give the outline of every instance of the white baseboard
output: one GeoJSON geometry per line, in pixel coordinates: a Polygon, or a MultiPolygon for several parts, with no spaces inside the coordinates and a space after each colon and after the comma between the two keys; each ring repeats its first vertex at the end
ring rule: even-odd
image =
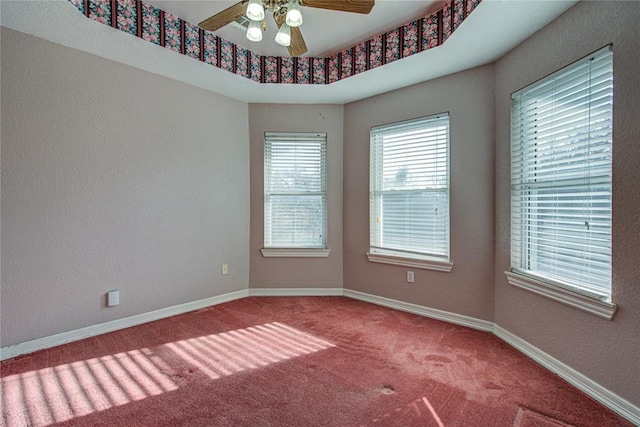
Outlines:
{"type": "Polygon", "coordinates": [[[248,291],[250,296],[343,296],[343,288],[250,288],[248,291]]]}
{"type": "Polygon", "coordinates": [[[584,375],[508,331],[495,324],[493,331],[495,335],[552,372],[556,374],[577,388],[620,415],[636,425],[640,425],[640,408],[636,406],[590,379],[584,375]]]}
{"type": "Polygon", "coordinates": [[[176,315],[235,300],[243,298],[248,296],[248,290],[242,290],[213,297],[182,304],[107,322],[49,336],[28,341],[0,348],[0,360],[3,360],[68,343],[98,335],[130,327],[176,315]]]}
{"type": "Polygon", "coordinates": [[[493,332],[493,322],[487,321],[449,312],[387,298],[348,289],[344,289],[343,296],[383,306],[390,308],[456,324],[484,331],[493,332]]]}

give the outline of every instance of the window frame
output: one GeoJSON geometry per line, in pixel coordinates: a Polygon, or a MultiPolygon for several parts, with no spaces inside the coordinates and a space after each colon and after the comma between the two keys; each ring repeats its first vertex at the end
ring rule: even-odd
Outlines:
{"type": "Polygon", "coordinates": [[[327,202],[327,133],[319,132],[264,132],[264,154],[263,158],[264,172],[264,196],[263,205],[264,209],[263,222],[263,247],[260,251],[264,257],[302,257],[307,258],[328,257],[330,253],[327,244],[328,217],[327,202]],[[273,197],[298,197],[301,196],[320,196],[322,206],[321,233],[322,243],[317,245],[303,242],[292,245],[273,243],[273,239],[269,237],[269,230],[273,230],[273,214],[269,214],[273,197]],[[320,144],[319,153],[320,171],[319,180],[320,188],[314,190],[304,189],[299,187],[291,191],[274,190],[270,188],[272,177],[269,176],[273,173],[271,168],[274,144],[320,144]]]}
{"type": "MultiPolygon", "coordinates": [[[[369,217],[370,243],[367,255],[369,261],[373,262],[446,272],[450,272],[453,267],[450,244],[451,237],[450,214],[450,119],[449,111],[436,114],[372,127],[370,134],[370,174],[369,217]],[[443,192],[446,198],[446,228],[444,232],[446,241],[444,253],[433,250],[433,245],[428,252],[415,247],[397,248],[385,247],[381,240],[384,234],[379,225],[380,221],[377,212],[381,209],[382,197],[383,193],[408,194],[416,191],[415,189],[399,190],[384,190],[384,177],[382,145],[385,137],[406,133],[413,130],[420,130],[427,133],[433,132],[437,135],[432,142],[427,140],[415,142],[415,144],[429,144],[429,150],[440,150],[439,144],[443,144],[445,153],[444,157],[446,170],[445,174],[438,174],[437,178],[445,178],[445,188],[431,190],[438,193],[443,192]],[[446,126],[446,132],[443,140],[436,128],[446,126]]],[[[427,165],[434,165],[443,160],[438,153],[436,161],[427,165]]],[[[418,191],[426,191],[425,186],[418,191]]],[[[413,233],[409,232],[405,238],[413,233]]]]}
{"type": "MultiPolygon", "coordinates": [[[[543,249],[545,245],[556,241],[559,246],[552,246],[559,257],[570,257],[570,250],[562,247],[562,239],[548,236],[548,230],[558,233],[560,226],[545,221],[555,218],[555,222],[561,222],[560,213],[545,213],[542,207],[547,199],[563,200],[571,207],[576,203],[568,189],[579,185],[590,204],[594,203],[591,198],[592,191],[602,185],[609,186],[608,210],[608,241],[610,246],[612,235],[612,161],[609,157],[608,181],[599,177],[579,180],[570,177],[566,164],[591,172],[591,152],[581,155],[578,162],[572,158],[562,160],[562,154],[552,154],[543,169],[531,166],[540,161],[537,153],[543,140],[538,141],[538,125],[533,113],[537,107],[529,106],[538,102],[534,96],[527,98],[529,94],[540,92],[546,85],[565,84],[575,85],[582,84],[589,90],[588,98],[578,90],[563,98],[559,105],[566,106],[579,102],[576,107],[572,106],[567,108],[583,108],[588,117],[586,140],[576,143],[578,148],[591,147],[592,142],[591,129],[594,124],[591,115],[594,110],[590,95],[592,89],[601,79],[592,80],[591,69],[594,60],[604,62],[605,67],[611,67],[610,86],[606,86],[607,96],[611,96],[611,107],[605,113],[605,119],[608,124],[608,137],[605,141],[612,153],[613,135],[613,46],[608,45],[511,94],[511,205],[511,268],[506,273],[509,284],[607,319],[612,319],[617,307],[612,301],[613,294],[612,259],[610,249],[608,261],[609,270],[608,293],[605,286],[578,282],[568,275],[569,267],[565,267],[554,273],[543,271],[535,259],[543,258],[549,249],[543,249]],[[567,76],[582,69],[589,70],[589,76],[581,83],[571,80],[567,76]],[[535,182],[531,184],[528,175],[535,170],[535,182]],[[537,134],[525,138],[523,129],[527,129],[527,134],[537,134]],[[538,175],[549,174],[542,181],[538,175]],[[524,112],[532,114],[521,119],[524,112]]],[[[569,129],[567,123],[574,114],[558,113],[554,111],[545,124],[552,121],[554,131],[564,125],[569,129]],[[555,123],[562,118],[562,125],[555,123]]],[[[552,137],[550,147],[560,147],[560,136],[578,137],[569,134],[570,130],[563,129],[561,135],[552,137]]],[[[593,208],[587,207],[572,213],[572,217],[591,212],[593,208]]],[[[581,268],[581,274],[588,276],[588,271],[576,264],[574,268],[581,268]]],[[[555,90],[546,98],[555,102],[555,90]]],[[[590,222],[584,221],[588,231],[590,222]]],[[[579,245],[577,240],[571,244],[579,245]]],[[[602,276],[598,280],[602,284],[602,276]]]]}

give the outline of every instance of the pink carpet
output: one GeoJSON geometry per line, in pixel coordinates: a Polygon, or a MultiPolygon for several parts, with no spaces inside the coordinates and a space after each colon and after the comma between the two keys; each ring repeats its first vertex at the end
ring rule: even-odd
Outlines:
{"type": "Polygon", "coordinates": [[[284,297],[280,298],[248,298],[34,353],[1,363],[3,425],[8,427],[37,426],[425,426],[585,427],[632,426],[629,423],[490,334],[341,297],[284,297]]]}

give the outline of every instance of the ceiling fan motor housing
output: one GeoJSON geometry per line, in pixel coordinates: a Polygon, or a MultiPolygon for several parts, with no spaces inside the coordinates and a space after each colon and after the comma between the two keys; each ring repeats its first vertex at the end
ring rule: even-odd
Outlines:
{"type": "MultiPolygon", "coordinates": [[[[364,14],[368,14],[375,4],[375,0],[242,0],[234,5],[200,23],[200,27],[209,31],[215,31],[247,14],[248,5],[257,5],[260,12],[259,16],[263,17],[265,9],[272,12],[278,28],[286,26],[282,32],[287,32],[286,43],[279,37],[279,43],[286,46],[291,56],[300,56],[307,52],[307,47],[299,27],[303,21],[298,6],[364,14]],[[298,11],[297,17],[286,23],[286,16],[289,9],[298,11]],[[294,1],[293,5],[289,7],[290,1],[294,1]]],[[[261,41],[261,36],[256,35],[260,28],[252,28],[255,33],[250,37],[249,32],[247,36],[252,41],[261,41]]],[[[256,20],[256,16],[247,15],[249,19],[256,20]]]]}

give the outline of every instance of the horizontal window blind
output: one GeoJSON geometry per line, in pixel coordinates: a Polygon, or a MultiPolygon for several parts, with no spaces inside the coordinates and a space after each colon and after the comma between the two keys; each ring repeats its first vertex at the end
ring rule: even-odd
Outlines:
{"type": "Polygon", "coordinates": [[[404,256],[430,256],[448,260],[449,256],[449,115],[444,114],[376,127],[371,129],[370,182],[370,243],[372,252],[389,252],[404,256]]]}
{"type": "Polygon", "coordinates": [[[611,281],[612,142],[613,82],[612,52],[609,46],[513,94],[511,116],[512,140],[511,187],[511,259],[513,271],[518,271],[579,292],[606,299],[610,297],[611,281]]]}
{"type": "Polygon", "coordinates": [[[265,228],[264,245],[268,248],[326,248],[326,134],[310,133],[266,133],[264,151],[265,228]]]}

